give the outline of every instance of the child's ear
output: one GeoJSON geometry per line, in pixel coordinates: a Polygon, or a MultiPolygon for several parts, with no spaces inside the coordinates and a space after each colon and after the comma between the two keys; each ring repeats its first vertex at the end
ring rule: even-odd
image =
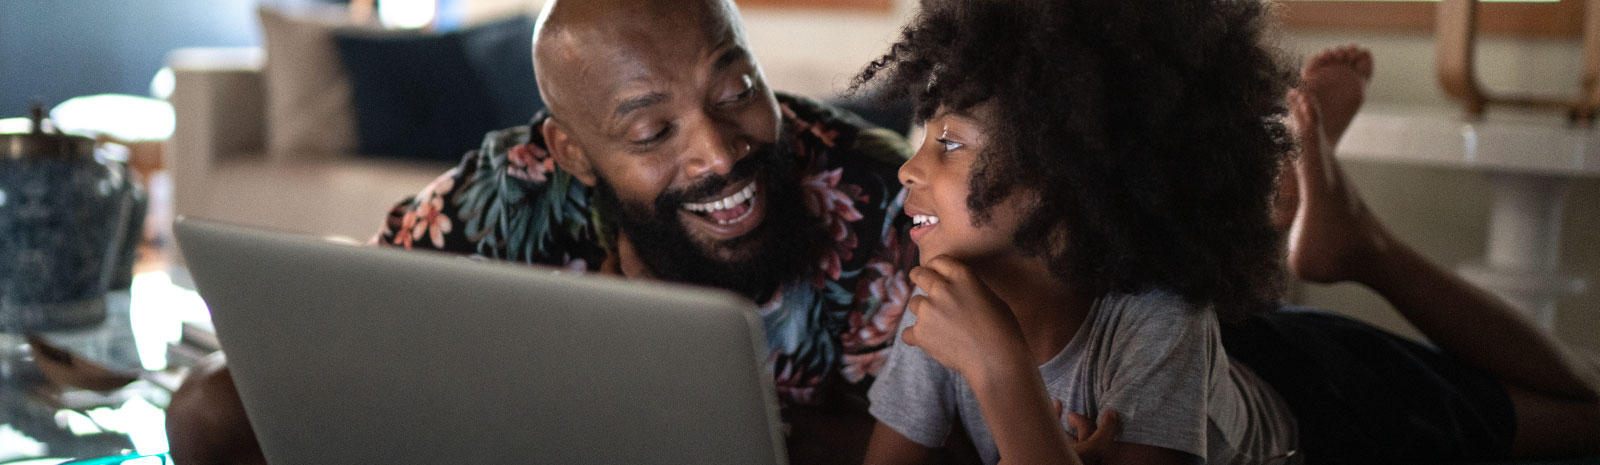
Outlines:
{"type": "Polygon", "coordinates": [[[555,162],[561,169],[571,174],[582,183],[593,188],[596,180],[593,169],[582,147],[572,138],[570,133],[558,119],[551,117],[542,124],[540,129],[546,143],[546,147],[549,151],[555,162]]]}

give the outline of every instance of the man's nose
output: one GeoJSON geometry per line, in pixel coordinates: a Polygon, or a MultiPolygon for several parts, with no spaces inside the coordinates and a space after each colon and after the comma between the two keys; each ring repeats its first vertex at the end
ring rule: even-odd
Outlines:
{"type": "Polygon", "coordinates": [[[736,129],[711,120],[707,120],[694,130],[688,146],[684,166],[685,174],[691,179],[711,175],[728,175],[736,163],[748,155],[751,149],[750,143],[739,136],[736,129]]]}

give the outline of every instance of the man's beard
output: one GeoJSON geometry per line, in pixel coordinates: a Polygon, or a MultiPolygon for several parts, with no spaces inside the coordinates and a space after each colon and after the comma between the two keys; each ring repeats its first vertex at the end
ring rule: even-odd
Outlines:
{"type": "Polygon", "coordinates": [[[654,207],[624,203],[604,176],[597,176],[594,199],[602,217],[612,218],[632,243],[639,256],[660,279],[728,289],[757,301],[764,299],[780,284],[800,277],[811,269],[823,236],[820,222],[808,215],[803,203],[800,173],[786,136],[776,142],[759,147],[734,165],[728,175],[713,175],[688,188],[663,192],[655,198],[654,207]],[[691,238],[678,213],[685,202],[697,202],[756,177],[766,196],[764,218],[756,228],[740,237],[714,244],[703,244],[691,238]],[[732,250],[740,257],[730,261],[721,259],[708,247],[732,250]]]}

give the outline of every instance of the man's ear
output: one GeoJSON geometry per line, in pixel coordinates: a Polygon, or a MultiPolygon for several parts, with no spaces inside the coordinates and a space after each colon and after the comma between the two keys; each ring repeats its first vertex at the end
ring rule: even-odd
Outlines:
{"type": "Polygon", "coordinates": [[[588,186],[594,186],[596,180],[592,166],[582,148],[571,135],[567,128],[557,119],[552,117],[547,119],[541,126],[541,131],[549,151],[557,164],[561,169],[571,174],[582,183],[588,186]]]}

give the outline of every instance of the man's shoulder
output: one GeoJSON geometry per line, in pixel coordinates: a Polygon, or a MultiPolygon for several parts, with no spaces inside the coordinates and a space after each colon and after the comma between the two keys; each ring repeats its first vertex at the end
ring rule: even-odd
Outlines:
{"type": "Polygon", "coordinates": [[[845,108],[800,95],[781,92],[774,92],[784,111],[784,116],[816,135],[836,150],[852,159],[868,162],[889,168],[896,169],[910,157],[911,151],[904,134],[878,126],[845,108]]]}
{"type": "Polygon", "coordinates": [[[543,149],[546,145],[541,130],[544,123],[549,117],[546,111],[541,110],[528,123],[495,130],[486,133],[478,152],[491,151],[504,152],[515,146],[531,144],[543,149]]]}
{"type": "Polygon", "coordinates": [[[557,167],[545,146],[540,128],[548,116],[542,112],[527,124],[486,133],[478,149],[468,152],[457,166],[449,171],[413,198],[406,199],[392,209],[377,242],[410,248],[420,247],[505,260],[589,269],[603,262],[604,252],[600,226],[590,211],[588,188],[557,167]]]}

